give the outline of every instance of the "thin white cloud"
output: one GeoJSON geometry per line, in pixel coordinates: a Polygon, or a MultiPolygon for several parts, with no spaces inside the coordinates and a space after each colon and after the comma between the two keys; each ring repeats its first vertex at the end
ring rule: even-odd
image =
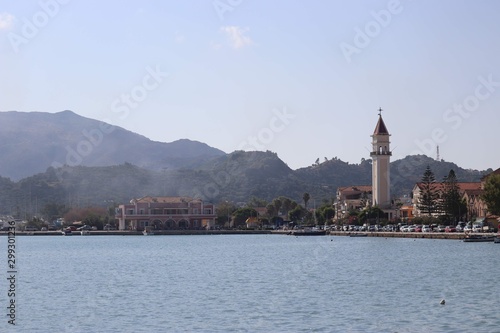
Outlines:
{"type": "Polygon", "coordinates": [[[0,30],[8,30],[13,26],[15,18],[12,14],[6,12],[2,12],[1,14],[0,12],[0,30]]]}
{"type": "Polygon", "coordinates": [[[243,29],[237,26],[225,26],[220,28],[221,31],[226,34],[233,48],[237,49],[245,47],[253,44],[253,41],[247,36],[245,36],[245,33],[250,30],[247,28],[243,29]]]}

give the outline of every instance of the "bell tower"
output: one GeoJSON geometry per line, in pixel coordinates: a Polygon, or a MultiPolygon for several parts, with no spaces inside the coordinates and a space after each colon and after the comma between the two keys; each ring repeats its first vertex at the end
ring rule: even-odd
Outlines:
{"type": "Polygon", "coordinates": [[[389,139],[390,135],[381,116],[382,109],[379,107],[379,118],[372,137],[372,151],[370,155],[372,159],[372,205],[375,205],[382,209],[391,207],[390,190],[390,157],[392,153],[390,150],[390,143],[389,139]]]}

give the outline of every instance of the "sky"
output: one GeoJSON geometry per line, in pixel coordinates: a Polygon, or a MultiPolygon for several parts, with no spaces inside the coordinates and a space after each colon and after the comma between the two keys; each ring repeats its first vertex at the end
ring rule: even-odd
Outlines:
{"type": "Polygon", "coordinates": [[[160,142],[170,142],[185,138],[202,142],[229,153],[238,150],[273,151],[293,169],[309,166],[317,160],[337,158],[354,164],[370,157],[371,138],[381,107],[384,121],[391,135],[392,161],[420,153],[436,159],[438,145],[440,158],[466,168],[482,170],[500,167],[499,139],[500,119],[500,26],[498,1],[430,0],[351,1],[239,0],[141,1],[53,0],[0,0],[0,111],[30,111],[55,112],[71,110],[82,116],[108,122],[160,142]]]}

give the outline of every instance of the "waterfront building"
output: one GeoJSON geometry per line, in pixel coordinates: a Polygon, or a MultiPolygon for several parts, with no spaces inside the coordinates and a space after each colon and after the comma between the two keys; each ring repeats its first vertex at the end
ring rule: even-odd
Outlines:
{"type": "Polygon", "coordinates": [[[188,197],[157,197],[148,196],[131,200],[129,204],[120,204],[116,210],[115,219],[118,220],[118,230],[142,230],[148,227],[158,230],[193,229],[213,229],[215,226],[216,217],[214,204],[205,202],[201,199],[188,197]]]}
{"type": "Polygon", "coordinates": [[[350,211],[359,211],[363,209],[368,206],[371,202],[372,198],[372,186],[368,185],[361,185],[359,186],[354,186],[338,187],[336,195],[336,205],[335,210],[337,219],[342,219],[348,216],[350,211]]]}
{"type": "MultiPolygon", "coordinates": [[[[469,219],[473,216],[478,217],[486,213],[484,209],[484,204],[481,199],[482,190],[481,187],[481,182],[457,182],[461,198],[465,201],[468,210],[467,215],[469,219]]],[[[424,189],[424,183],[419,182],[414,185],[412,192],[413,215],[419,217],[426,215],[419,208],[421,193],[424,189]]],[[[435,182],[434,189],[437,195],[437,208],[441,199],[444,188],[444,184],[440,182],[435,182]]],[[[432,214],[432,216],[437,217],[443,214],[438,208],[432,214]]],[[[462,213],[465,216],[466,211],[462,213]]]]}

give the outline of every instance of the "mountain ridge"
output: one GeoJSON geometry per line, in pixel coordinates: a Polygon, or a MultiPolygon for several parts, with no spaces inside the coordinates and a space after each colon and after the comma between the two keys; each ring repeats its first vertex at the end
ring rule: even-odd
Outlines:
{"type": "MultiPolygon", "coordinates": [[[[52,203],[62,204],[69,207],[79,207],[92,205],[103,206],[110,202],[118,203],[127,202],[133,198],[149,195],[193,196],[216,203],[223,201],[248,202],[253,197],[269,200],[284,195],[301,203],[304,191],[311,195],[311,204],[330,201],[335,197],[338,186],[371,185],[372,160],[363,158],[359,164],[353,164],[336,158],[293,170],[272,151],[237,151],[227,154],[203,143],[182,139],[166,144],[152,141],[142,136],[117,127],[100,143],[99,135],[94,132],[95,149],[84,157],[98,160],[91,163],[54,163],[54,156],[61,156],[61,145],[65,154],[69,146],[76,150],[81,142],[88,146],[91,142],[92,135],[82,137],[81,132],[86,128],[87,134],[99,127],[111,125],[78,116],[69,110],[55,116],[59,121],[48,121],[45,113],[38,113],[28,122],[29,114],[24,114],[17,122],[18,126],[27,125],[22,128],[10,127],[4,113],[0,113],[0,152],[4,158],[4,163],[0,164],[0,213],[35,216],[42,206],[52,203]],[[21,167],[20,162],[35,163],[40,170],[13,180],[1,170],[14,170],[21,167]],[[15,159],[13,153],[22,153],[15,159]],[[108,157],[117,150],[119,154],[108,157]],[[46,130],[38,132],[40,126],[46,130]],[[119,151],[118,146],[127,148],[119,151]],[[59,149],[56,153],[49,149],[59,149]],[[103,165],[106,160],[110,165],[103,165]]],[[[424,155],[411,155],[391,163],[391,193],[395,196],[408,195],[416,182],[420,180],[428,164],[439,182],[453,168],[459,181],[477,181],[491,170],[466,170],[451,162],[437,161],[424,155]]]]}
{"type": "Polygon", "coordinates": [[[49,166],[58,167],[65,165],[102,166],[117,165],[128,162],[148,169],[159,170],[167,168],[194,167],[213,157],[225,155],[226,153],[203,143],[186,139],[181,139],[168,143],[153,141],[144,136],[110,124],[77,115],[72,111],[67,110],[56,113],[38,112],[22,112],[16,111],[0,112],[0,154],[11,163],[0,165],[0,175],[18,180],[43,171],[49,166]]]}

